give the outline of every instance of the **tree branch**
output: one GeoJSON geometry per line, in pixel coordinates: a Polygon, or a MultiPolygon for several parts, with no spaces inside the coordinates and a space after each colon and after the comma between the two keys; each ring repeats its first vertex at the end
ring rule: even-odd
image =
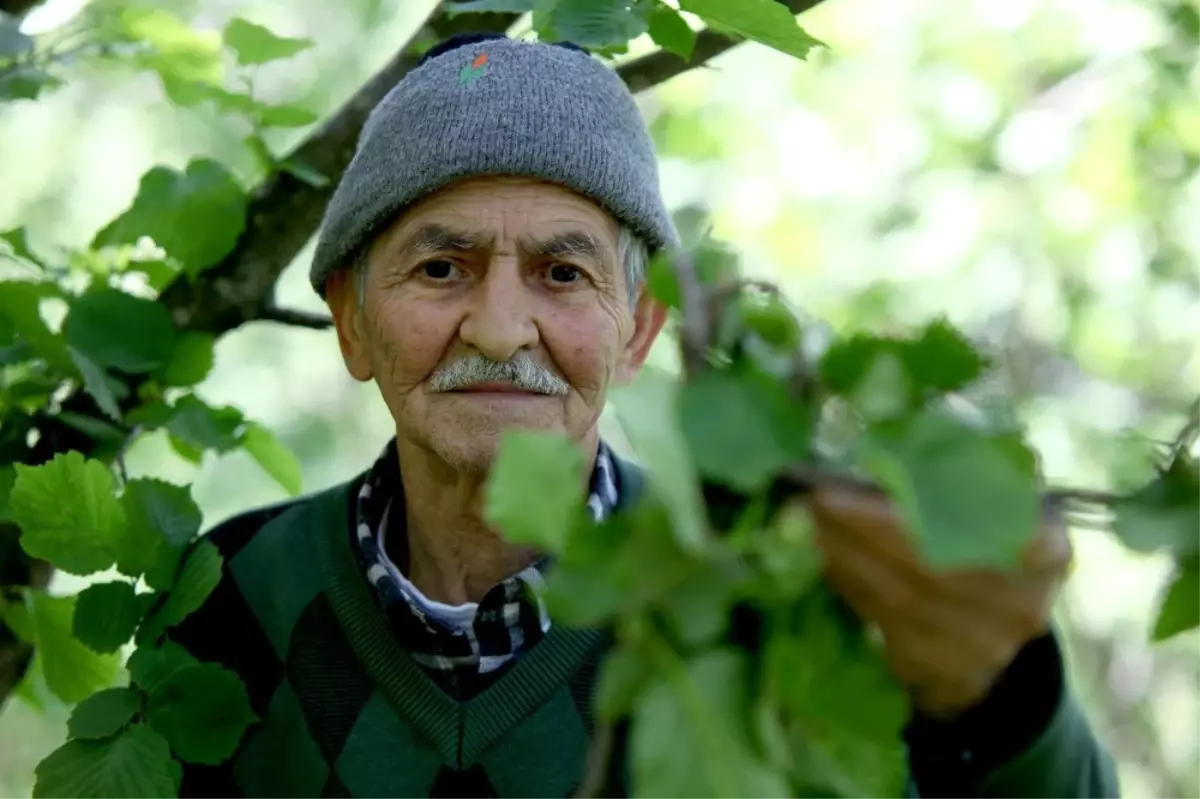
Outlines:
{"type": "MultiPolygon", "coordinates": [[[[217,266],[206,271],[200,279],[174,282],[162,295],[176,325],[183,329],[219,334],[252,320],[264,318],[267,300],[277,279],[318,230],[327,203],[353,155],[362,125],[373,107],[419,60],[406,43],[400,52],[286,158],[314,169],[329,179],[329,183],[317,188],[287,173],[275,174],[255,191],[247,214],[247,226],[232,252],[217,266]]],[[[630,61],[617,71],[633,91],[642,91],[698,66],[738,44],[735,39],[706,30],[698,34],[695,51],[690,62],[668,52],[658,52],[630,61]]],[[[517,14],[469,14],[450,18],[439,8],[426,25],[440,40],[463,31],[505,32],[521,16],[517,14]]],[[[784,4],[797,14],[816,5],[822,0],[787,0],[784,4]]]]}
{"type": "Polygon", "coordinates": [[[332,318],[328,315],[295,309],[283,308],[271,303],[264,308],[260,320],[271,321],[287,325],[315,329],[329,329],[333,323],[332,318]]]}

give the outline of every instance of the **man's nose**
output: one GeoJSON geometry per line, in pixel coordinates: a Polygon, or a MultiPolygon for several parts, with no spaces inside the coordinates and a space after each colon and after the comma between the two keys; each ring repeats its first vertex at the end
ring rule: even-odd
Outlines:
{"type": "Polygon", "coordinates": [[[504,362],[523,349],[535,347],[539,340],[538,328],[532,317],[529,291],[517,268],[492,268],[483,280],[474,287],[469,309],[460,327],[460,337],[464,343],[493,360],[504,362]]]}

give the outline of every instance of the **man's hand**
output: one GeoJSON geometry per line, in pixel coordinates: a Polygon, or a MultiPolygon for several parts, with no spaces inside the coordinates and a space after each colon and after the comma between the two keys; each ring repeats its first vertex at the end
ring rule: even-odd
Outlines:
{"type": "Polygon", "coordinates": [[[916,709],[940,719],[954,716],[979,702],[1025,643],[1047,631],[1051,608],[1073,555],[1070,541],[1062,521],[1046,521],[1025,552],[1021,570],[1003,571],[981,569],[936,573],[921,564],[890,501],[884,495],[839,488],[815,490],[809,502],[816,524],[816,539],[826,561],[826,575],[835,589],[865,621],[877,625],[883,636],[886,655],[895,676],[910,690],[916,709]]]}

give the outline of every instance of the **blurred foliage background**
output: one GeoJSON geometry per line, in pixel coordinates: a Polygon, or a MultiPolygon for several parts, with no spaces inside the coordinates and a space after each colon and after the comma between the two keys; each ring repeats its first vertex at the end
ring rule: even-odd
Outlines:
{"type": "MultiPolygon", "coordinates": [[[[1003,352],[1002,388],[1016,396],[1050,483],[1128,489],[1145,467],[1138,438],[1169,439],[1200,387],[1200,76],[1196,56],[1200,12],[1194,2],[1111,0],[828,0],[801,18],[807,30],[830,46],[802,63],[761,46],[746,45],[639,98],[661,152],[664,191],[680,214],[711,213],[717,235],[744,253],[747,272],[779,282],[795,305],[841,329],[906,327],[940,314],[1003,352]]],[[[142,172],[159,163],[182,168],[193,155],[212,155],[253,177],[255,168],[238,123],[207,109],[180,109],[166,102],[156,77],[89,63],[41,100],[0,105],[0,229],[25,224],[35,249],[86,245],[95,231],[130,204],[142,172]]],[[[1126,553],[1104,531],[1078,529],[1076,567],[1059,608],[1077,688],[1103,741],[1118,759],[1125,796],[1200,797],[1200,637],[1194,632],[1153,648],[1146,641],[1155,599],[1168,575],[1167,562],[1126,553]]],[[[198,392],[213,405],[234,404],[278,433],[302,458],[306,491],[324,488],[368,466],[390,434],[390,420],[373,387],[355,384],[344,372],[332,333],[255,322],[220,340],[216,368],[198,392]]],[[[313,37],[317,47],[257,74],[256,95],[330,112],[390,57],[433,4],[430,0],[350,0],[337,4],[275,0],[163,0],[155,4],[214,31],[238,14],[285,35],[313,37]]],[[[199,471],[173,453],[163,437],[149,436],[128,457],[129,471],[194,484],[208,526],[250,506],[284,499],[282,492],[243,452],[206,460],[199,471]]],[[[37,690],[0,712],[0,796],[29,796],[34,765],[64,739],[66,710],[37,690]]],[[[283,275],[279,300],[286,306],[320,309],[307,283],[308,251],[283,275]]],[[[26,20],[26,32],[52,31],[79,11],[81,0],[50,0],[26,20]]],[[[664,339],[653,356],[661,366],[674,364],[673,342],[664,339]]],[[[268,136],[278,152],[304,134],[288,131],[268,136]]],[[[59,574],[57,587],[74,591],[78,579],[59,574]]],[[[607,432],[620,448],[620,431],[610,421],[607,432]]]]}

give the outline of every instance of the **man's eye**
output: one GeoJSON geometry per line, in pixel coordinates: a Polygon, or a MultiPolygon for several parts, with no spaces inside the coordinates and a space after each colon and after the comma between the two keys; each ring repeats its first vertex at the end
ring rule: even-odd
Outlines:
{"type": "Polygon", "coordinates": [[[583,277],[582,270],[573,266],[560,264],[552,267],[549,271],[551,279],[560,283],[569,283],[576,282],[583,277]]]}
{"type": "Polygon", "coordinates": [[[434,260],[422,264],[419,268],[426,277],[436,280],[444,280],[454,276],[456,268],[454,264],[446,260],[434,260]]]}

